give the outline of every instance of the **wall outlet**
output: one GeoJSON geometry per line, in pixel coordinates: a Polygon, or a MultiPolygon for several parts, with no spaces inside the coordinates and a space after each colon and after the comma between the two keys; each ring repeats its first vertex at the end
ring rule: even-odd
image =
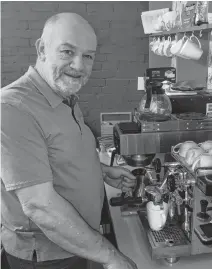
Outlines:
{"type": "Polygon", "coordinates": [[[138,81],[137,90],[145,91],[145,88],[144,77],[138,77],[138,81]]]}
{"type": "Polygon", "coordinates": [[[212,103],[207,103],[206,106],[206,114],[208,117],[212,117],[212,103]]]}

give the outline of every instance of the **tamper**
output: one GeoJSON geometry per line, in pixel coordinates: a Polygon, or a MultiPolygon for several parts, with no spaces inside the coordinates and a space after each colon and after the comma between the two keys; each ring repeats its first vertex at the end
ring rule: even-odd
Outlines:
{"type": "Polygon", "coordinates": [[[201,221],[205,221],[203,222],[207,221],[210,221],[210,215],[205,211],[207,211],[208,201],[206,200],[200,200],[201,212],[197,213],[197,218],[201,221]]]}

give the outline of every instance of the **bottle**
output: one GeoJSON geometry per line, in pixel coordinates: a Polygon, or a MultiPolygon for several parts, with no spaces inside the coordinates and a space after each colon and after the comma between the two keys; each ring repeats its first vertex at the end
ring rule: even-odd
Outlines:
{"type": "Polygon", "coordinates": [[[206,1],[197,1],[196,5],[195,20],[194,24],[198,26],[202,25],[203,24],[207,24],[208,22],[208,3],[210,2],[206,1]]]}

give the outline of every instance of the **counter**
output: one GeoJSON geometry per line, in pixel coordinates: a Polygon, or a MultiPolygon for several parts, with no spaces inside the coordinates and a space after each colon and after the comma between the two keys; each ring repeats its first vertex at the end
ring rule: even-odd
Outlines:
{"type": "MultiPolygon", "coordinates": [[[[204,269],[208,269],[212,268],[212,254],[204,254],[193,256],[183,257],[182,256],[178,262],[172,265],[167,264],[164,260],[152,260],[149,252],[144,234],[141,227],[140,220],[138,215],[122,216],[120,211],[120,207],[111,207],[109,204],[109,211],[118,248],[123,253],[134,261],[137,265],[138,269],[142,269],[169,268],[170,266],[174,269],[195,269],[199,268],[204,269]]],[[[116,196],[121,191],[105,184],[106,196],[109,203],[110,198],[116,196]]],[[[109,156],[105,154],[100,153],[100,159],[102,163],[109,164],[110,160],[109,156]]]]}

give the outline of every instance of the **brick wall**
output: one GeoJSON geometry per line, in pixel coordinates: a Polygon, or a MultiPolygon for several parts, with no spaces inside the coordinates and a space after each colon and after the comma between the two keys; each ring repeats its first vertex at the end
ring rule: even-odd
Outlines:
{"type": "Polygon", "coordinates": [[[79,2],[75,1],[65,2],[27,2],[22,1],[18,2],[1,2],[2,46],[1,54],[2,66],[2,86],[7,85],[22,75],[27,71],[29,65],[35,63],[36,57],[36,51],[34,45],[36,39],[40,37],[43,25],[48,17],[59,12],[75,12],[81,15],[88,20],[95,30],[98,38],[98,45],[97,52],[92,74],[88,84],[80,91],[80,105],[85,117],[86,121],[96,135],[100,135],[100,112],[132,111],[137,105],[141,97],[141,92],[137,91],[137,77],[142,76],[145,70],[148,66],[148,37],[144,35],[140,17],[141,12],[148,10],[148,2],[79,2]]]}

